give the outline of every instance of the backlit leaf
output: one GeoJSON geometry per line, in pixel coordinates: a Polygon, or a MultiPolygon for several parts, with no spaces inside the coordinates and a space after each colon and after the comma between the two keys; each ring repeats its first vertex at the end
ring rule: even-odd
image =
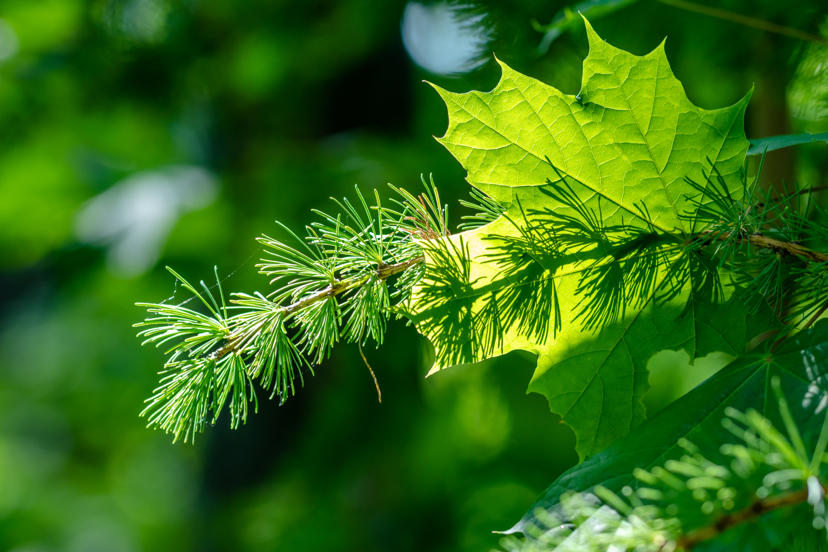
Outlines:
{"type": "Polygon", "coordinates": [[[750,317],[731,278],[710,259],[685,247],[700,230],[692,214],[705,199],[686,180],[704,184],[714,168],[737,201],[741,196],[741,173],[748,144],[742,124],[749,95],[731,107],[709,111],[693,106],[669,67],[662,44],[647,56],[638,57],[606,44],[587,23],[590,51],[585,63],[581,94],[570,96],[502,65],[503,76],[493,92],[453,93],[437,88],[449,110],[449,129],[439,141],[463,164],[472,185],[508,207],[499,219],[482,227],[424,245],[428,266],[408,305],[408,314],[419,330],[431,340],[437,353],[433,372],[452,365],[474,362],[521,348],[540,357],[528,390],[545,394],[553,411],[575,430],[582,459],[603,449],[646,418],[641,399],[648,389],[646,363],[653,353],[663,349],[685,349],[692,358],[720,350],[738,356],[749,339],[774,325],[766,311],[750,317]]]}

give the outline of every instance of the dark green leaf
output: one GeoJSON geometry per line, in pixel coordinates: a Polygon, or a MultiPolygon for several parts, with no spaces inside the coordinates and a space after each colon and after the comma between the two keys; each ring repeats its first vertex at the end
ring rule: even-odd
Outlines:
{"type": "Polygon", "coordinates": [[[747,154],[749,156],[757,155],[791,146],[816,142],[828,142],[828,132],[815,134],[805,133],[794,135],[782,135],[758,139],[753,139],[749,140],[750,144],[747,154]]]}
{"type": "MultiPolygon", "coordinates": [[[[771,420],[776,427],[784,427],[771,386],[773,376],[779,377],[794,419],[802,434],[807,446],[813,447],[824,420],[828,397],[828,321],[821,321],[812,328],[791,338],[774,353],[760,352],[745,355],[737,359],[707,381],[644,423],[633,433],[565,473],[543,493],[522,520],[507,532],[523,532],[536,518],[536,509],[550,509],[555,507],[561,495],[567,491],[584,491],[600,485],[618,493],[626,485],[635,486],[636,481],[632,474],[636,467],[647,470],[683,453],[678,441],[682,438],[688,439],[714,461],[725,461],[718,453],[719,446],[732,438],[722,424],[727,407],[743,411],[753,408],[771,420]]],[[[765,539],[776,542],[785,535],[766,534],[750,526],[732,531],[722,542],[739,550],[746,549],[735,544],[765,539]]],[[[710,543],[704,550],[719,550],[710,543]]]]}

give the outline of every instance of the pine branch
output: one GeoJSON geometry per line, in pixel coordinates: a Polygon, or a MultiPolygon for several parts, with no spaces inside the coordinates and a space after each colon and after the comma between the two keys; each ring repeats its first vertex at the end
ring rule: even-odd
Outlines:
{"type": "MultiPolygon", "coordinates": [[[[371,276],[363,276],[340,281],[285,307],[274,307],[286,317],[319,302],[361,287],[371,276]]],[[[412,267],[424,262],[424,256],[417,256],[410,260],[390,265],[379,266],[373,274],[378,280],[383,281],[412,267]]],[[[228,336],[228,343],[212,352],[207,357],[211,360],[219,360],[229,353],[234,352],[249,338],[249,332],[238,334],[228,336]]],[[[259,330],[260,326],[253,329],[259,330]]]]}
{"type": "Polygon", "coordinates": [[[807,187],[777,195],[757,187],[764,160],[764,155],[756,174],[749,182],[745,172],[741,173],[741,193],[713,167],[702,183],[687,179],[687,183],[699,194],[689,202],[694,207],[682,215],[696,231],[686,240],[689,249],[707,249],[718,258],[720,269],[726,266],[746,288],[745,300],[755,314],[764,302],[772,307],[781,321],[803,323],[828,302],[828,255],[805,245],[814,243],[821,247],[828,242],[828,214],[813,201],[812,193],[823,187],[807,187]]]}
{"type": "MultiPolygon", "coordinates": [[[[398,306],[407,301],[424,272],[423,242],[449,235],[447,211],[432,180],[423,180],[426,192],[420,196],[392,187],[398,194],[397,209],[383,207],[375,191],[375,204],[370,207],[357,187],[356,201],[334,200],[340,211],[333,215],[315,210],[321,219],[306,227],[307,237],[301,238],[284,225],[280,225],[293,244],[264,236],[259,239],[268,254],[257,266],[277,287],[270,295],[233,293],[228,308],[216,273],[221,305],[202,281],[203,294],[171,270],[185,288],[199,298],[210,314],[203,314],[182,305],[142,304],[153,315],[138,325],[147,343],[164,344],[171,342],[160,385],[141,414],[149,417],[149,423],[190,441],[211,420],[214,424],[225,403],[229,404],[232,428],[246,421],[249,402],[257,403],[253,385],[255,378],[283,402],[289,394],[295,393],[295,376],[304,384],[303,371],[321,363],[340,339],[362,345],[371,338],[381,345],[390,315],[400,316],[398,306]]],[[[498,203],[487,202],[489,212],[497,208],[498,203]]]]}

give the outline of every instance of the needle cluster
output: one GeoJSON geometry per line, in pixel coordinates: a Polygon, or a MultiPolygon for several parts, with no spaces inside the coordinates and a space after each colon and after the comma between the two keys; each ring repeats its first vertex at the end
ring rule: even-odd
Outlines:
{"type": "MultiPolygon", "coordinates": [[[[369,340],[382,345],[388,319],[397,313],[396,306],[407,300],[423,273],[423,242],[449,235],[448,213],[432,180],[422,180],[426,191],[418,196],[392,186],[396,196],[391,207],[384,207],[377,192],[371,206],[357,187],[355,200],[334,200],[338,209],[333,214],[316,210],[317,218],[301,237],[280,223],[283,239],[264,236],[258,239],[267,254],[257,266],[275,288],[271,293],[232,293],[226,301],[217,272],[215,285],[210,288],[202,281],[199,290],[176,272],[169,270],[202,306],[206,313],[183,305],[140,303],[151,315],[138,325],[143,342],[167,347],[162,380],[141,415],[148,416],[149,424],[173,434],[175,439],[191,440],[210,423],[214,423],[227,403],[233,429],[246,421],[249,404],[257,407],[256,383],[282,402],[295,392],[297,377],[301,386],[305,375],[329,356],[333,347],[341,341],[363,345],[369,340]],[[211,289],[218,289],[218,300],[211,289]]],[[[467,204],[480,210],[471,223],[483,224],[500,215],[498,204],[479,194],[481,205],[467,204]]]]}
{"type": "Polygon", "coordinates": [[[691,222],[695,233],[689,240],[689,249],[705,249],[718,257],[720,267],[727,267],[738,276],[746,291],[746,301],[755,313],[763,302],[768,303],[787,324],[800,324],[821,313],[828,301],[828,255],[816,251],[828,245],[828,214],[814,199],[814,194],[823,188],[792,189],[783,182],[784,193],[763,189],[758,186],[762,163],[754,178],[750,179],[742,172],[740,194],[732,194],[723,177],[713,168],[702,183],[686,180],[698,194],[691,200],[692,212],[685,213],[685,218],[691,222]]]}

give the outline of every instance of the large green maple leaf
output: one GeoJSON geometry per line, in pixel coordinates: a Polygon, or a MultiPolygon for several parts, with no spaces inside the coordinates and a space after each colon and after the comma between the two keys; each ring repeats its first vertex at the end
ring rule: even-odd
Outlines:
{"type": "Polygon", "coordinates": [[[449,129],[439,141],[466,167],[470,184],[509,207],[499,219],[480,228],[426,244],[426,273],[409,300],[408,315],[437,350],[434,371],[456,364],[474,362],[521,348],[536,353],[540,359],[528,390],[545,394],[552,410],[576,431],[581,458],[596,454],[646,418],[641,399],[648,389],[647,360],[661,349],[684,349],[694,358],[717,350],[739,355],[748,339],[772,325],[768,315],[750,316],[733,281],[708,258],[685,247],[698,231],[693,216],[702,198],[686,180],[706,185],[712,169],[737,200],[741,193],[740,173],[748,146],[743,127],[744,113],[750,94],[731,107],[709,111],[694,106],[671,71],[662,45],[642,58],[610,46],[586,23],[590,46],[579,96],[570,96],[502,65],[503,76],[493,92],[452,93],[436,87],[449,109],[449,129]]]}

